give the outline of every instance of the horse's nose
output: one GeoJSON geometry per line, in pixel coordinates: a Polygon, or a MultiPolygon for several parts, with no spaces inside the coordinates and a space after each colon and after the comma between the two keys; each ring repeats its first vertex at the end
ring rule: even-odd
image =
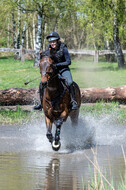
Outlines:
{"type": "Polygon", "coordinates": [[[48,82],[47,81],[47,77],[48,76],[45,75],[41,76],[41,79],[42,83],[48,82]]]}
{"type": "Polygon", "coordinates": [[[42,86],[45,87],[47,86],[47,81],[43,82],[42,81],[42,86]]]}

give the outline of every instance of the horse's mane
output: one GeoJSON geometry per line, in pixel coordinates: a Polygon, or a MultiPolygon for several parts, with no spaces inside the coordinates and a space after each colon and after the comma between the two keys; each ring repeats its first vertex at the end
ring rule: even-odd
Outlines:
{"type": "Polygon", "coordinates": [[[56,58],[52,53],[51,55],[50,51],[46,51],[48,50],[44,51],[40,54],[40,59],[42,59],[44,57],[48,57],[52,59],[54,63],[56,62],[56,58]]]}

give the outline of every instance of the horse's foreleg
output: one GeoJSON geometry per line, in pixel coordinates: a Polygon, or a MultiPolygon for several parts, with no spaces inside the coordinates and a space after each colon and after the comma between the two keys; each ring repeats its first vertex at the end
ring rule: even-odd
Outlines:
{"type": "Polygon", "coordinates": [[[45,117],[45,120],[47,131],[46,135],[49,140],[49,141],[51,144],[53,140],[52,129],[52,123],[49,118],[45,117]]]}
{"type": "Polygon", "coordinates": [[[63,120],[59,119],[55,122],[56,128],[55,137],[52,143],[52,146],[53,150],[58,151],[59,150],[61,145],[60,140],[60,131],[61,129],[62,121],[63,120]]]}
{"type": "Polygon", "coordinates": [[[57,141],[57,143],[60,139],[60,133],[61,127],[63,123],[64,120],[65,122],[66,117],[67,113],[66,115],[67,112],[65,111],[63,112],[61,113],[63,114],[61,114],[59,119],[55,121],[57,122],[55,122],[56,128],[55,137],[55,141],[57,141]]]}
{"type": "Polygon", "coordinates": [[[60,139],[60,134],[61,126],[63,122],[62,118],[56,121],[56,128],[55,137],[55,141],[58,143],[60,139]]]}
{"type": "Polygon", "coordinates": [[[58,118],[55,122],[56,128],[55,137],[52,143],[52,146],[53,150],[58,151],[59,150],[61,145],[60,140],[60,133],[61,127],[63,123],[63,121],[65,121],[67,117],[67,113],[66,115],[67,112],[66,111],[62,112],[62,113],[59,118],[59,120],[58,118]]]}

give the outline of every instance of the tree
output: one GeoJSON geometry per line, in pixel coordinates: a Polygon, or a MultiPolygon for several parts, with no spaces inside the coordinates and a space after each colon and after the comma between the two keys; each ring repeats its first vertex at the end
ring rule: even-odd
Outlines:
{"type": "Polygon", "coordinates": [[[125,63],[124,57],[121,46],[120,42],[119,33],[119,27],[121,24],[124,16],[125,10],[125,4],[123,0],[122,1],[118,0],[115,1],[113,0],[113,23],[114,21],[113,26],[113,36],[115,48],[116,56],[117,54],[118,66],[119,68],[123,68],[124,66],[124,61],[125,63]]]}
{"type": "Polygon", "coordinates": [[[80,0],[80,13],[84,15],[85,19],[90,23],[88,25],[90,30],[90,34],[88,36],[92,34],[92,41],[94,45],[94,48],[97,48],[98,50],[99,44],[101,47],[101,42],[104,44],[105,44],[105,40],[107,42],[111,42],[113,41],[116,54],[118,62],[118,67],[120,68],[124,67],[124,56],[122,52],[120,40],[120,36],[119,31],[120,33],[120,28],[124,21],[125,11],[125,0],[95,0],[97,1],[89,0],[80,0]],[[101,41],[102,42],[98,41],[100,40],[101,37],[101,41]]]}
{"type": "MultiPolygon", "coordinates": [[[[0,0],[0,9],[2,10],[0,13],[0,46],[4,47],[25,48],[31,48],[35,50],[35,59],[34,66],[38,66],[40,58],[40,50],[46,48],[48,43],[46,37],[51,31],[55,31],[59,33],[68,47],[74,49],[74,48],[79,49],[83,48],[100,50],[98,49],[106,49],[111,50],[115,49],[117,57],[119,69],[124,66],[124,57],[122,53],[122,48],[125,49],[126,47],[126,31],[125,33],[126,28],[125,21],[126,23],[125,10],[126,12],[125,5],[126,7],[125,0],[64,0],[33,0],[0,0]]],[[[107,55],[107,59],[110,60],[109,58],[107,55]]]]}
{"type": "Polygon", "coordinates": [[[18,0],[17,3],[18,6],[20,10],[27,12],[29,11],[33,13],[33,12],[37,12],[38,19],[37,24],[36,40],[35,53],[34,66],[38,66],[40,61],[40,52],[42,45],[42,41],[41,39],[43,30],[42,32],[42,30],[43,18],[50,14],[51,16],[53,13],[54,4],[55,0],[54,2],[50,0],[48,0],[45,2],[44,0],[40,0],[32,1],[33,0],[26,1],[18,0]]]}

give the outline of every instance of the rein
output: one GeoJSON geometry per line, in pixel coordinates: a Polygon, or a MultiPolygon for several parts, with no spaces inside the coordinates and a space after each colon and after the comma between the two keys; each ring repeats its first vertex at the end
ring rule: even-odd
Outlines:
{"type": "MultiPolygon", "coordinates": [[[[43,87],[43,88],[47,88],[49,82],[52,81],[56,76],[57,78],[58,72],[57,74],[52,77],[51,76],[48,80],[47,78],[47,81],[42,83],[43,87]]],[[[47,74],[42,75],[45,76],[47,74]]]]}
{"type": "MultiPolygon", "coordinates": [[[[62,97],[63,97],[66,90],[65,87],[64,89],[60,94],[60,88],[57,94],[56,92],[56,97],[55,97],[51,100],[49,100],[45,97],[43,97],[48,104],[52,107],[54,107],[54,106],[58,99],[60,103],[62,97]]],[[[50,82],[60,74],[58,73],[57,73],[51,77],[48,79],[47,78],[47,82],[44,82],[46,83],[42,86],[45,88],[47,88],[49,83],[50,82]]],[[[63,81],[61,81],[62,85],[64,86],[63,81]]],[[[61,77],[59,77],[59,80],[61,80],[61,77]]]]}
{"type": "Polygon", "coordinates": [[[56,77],[58,76],[58,73],[56,74],[52,77],[50,77],[47,81],[47,83],[51,81],[56,77]]]}

